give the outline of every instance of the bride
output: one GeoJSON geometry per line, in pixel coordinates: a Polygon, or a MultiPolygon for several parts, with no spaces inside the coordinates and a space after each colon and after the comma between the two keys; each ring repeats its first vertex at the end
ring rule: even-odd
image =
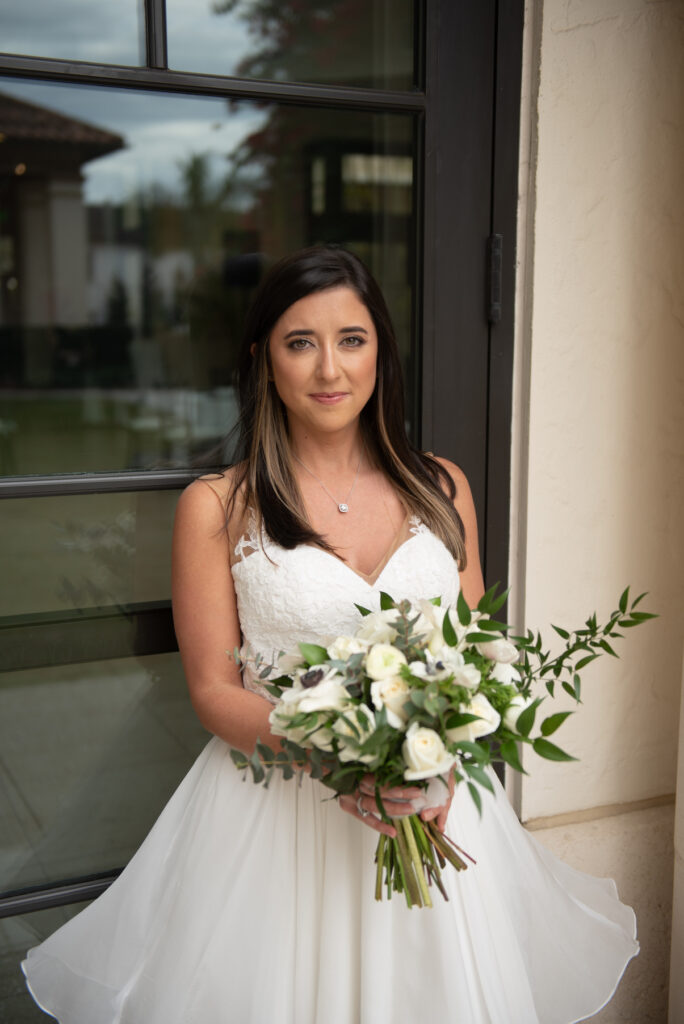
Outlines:
{"type": "MultiPolygon", "coordinates": [[[[439,595],[451,605],[461,589],[472,607],[483,593],[474,507],[467,481],[458,466],[414,449],[405,437],[399,357],[390,319],[378,286],[358,258],[341,249],[321,246],[298,252],[277,264],[263,282],[248,318],[239,375],[241,412],[238,457],[230,469],[195,481],[178,501],[173,550],[173,607],[177,635],[194,709],[213,736],[124,872],[100,898],[28,955],[22,966],[36,1003],[65,1024],[401,1024],[431,1017],[460,1024],[567,1024],[588,1018],[609,1000],[629,959],[638,951],[633,912],[618,901],[614,883],[578,873],[550,855],[521,828],[497,782],[495,798],[485,793],[482,819],[460,788],[444,806],[425,811],[478,861],[464,873],[443,872],[450,901],[410,912],[401,899],[375,904],[373,851],[377,832],[395,833],[378,815],[371,776],[357,793],[333,800],[321,784],[307,777],[300,787],[275,775],[268,789],[243,783],[229,756],[231,747],[251,754],[257,740],[279,747],[268,726],[271,704],[254,668],[256,654],[268,660],[304,639],[322,641],[358,628],[357,602],[377,609],[381,590],[412,600],[439,595]],[[228,653],[238,647],[247,655],[242,674],[228,653]]],[[[418,790],[409,786],[384,791],[383,804],[394,816],[412,812],[418,790]]]]}

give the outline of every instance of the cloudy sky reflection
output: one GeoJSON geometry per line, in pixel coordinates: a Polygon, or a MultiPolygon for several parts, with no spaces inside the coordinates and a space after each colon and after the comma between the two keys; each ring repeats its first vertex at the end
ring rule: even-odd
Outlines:
{"type": "Polygon", "coordinates": [[[85,199],[90,204],[125,202],[134,193],[156,187],[178,194],[181,186],[179,163],[186,161],[191,154],[205,154],[215,182],[225,177],[230,167],[229,156],[248,135],[257,130],[269,116],[269,111],[247,102],[229,106],[225,99],[140,92],[135,90],[91,88],[80,86],[46,84],[0,77],[0,91],[121,135],[127,147],[83,166],[85,199]]]}

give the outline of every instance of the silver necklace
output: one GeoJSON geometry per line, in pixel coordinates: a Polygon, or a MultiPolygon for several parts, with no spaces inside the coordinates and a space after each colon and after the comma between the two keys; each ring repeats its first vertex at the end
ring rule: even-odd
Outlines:
{"type": "Polygon", "coordinates": [[[361,454],[352,486],[347,496],[345,501],[339,502],[331,493],[325,485],[303,462],[294,452],[292,453],[294,457],[302,466],[318,483],[335,504],[340,513],[347,513],[349,510],[349,501],[353,492],[359,473],[361,464],[364,452],[363,448],[361,454]]]}

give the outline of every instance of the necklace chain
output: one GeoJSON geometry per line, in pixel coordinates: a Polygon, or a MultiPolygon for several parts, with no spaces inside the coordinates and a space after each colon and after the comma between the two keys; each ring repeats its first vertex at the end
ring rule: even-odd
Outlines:
{"type": "Polygon", "coordinates": [[[331,493],[320,478],[308,468],[298,456],[294,452],[292,453],[297,462],[316,480],[325,492],[332,500],[340,513],[347,513],[349,510],[349,501],[357,481],[364,452],[363,448],[351,488],[347,496],[345,501],[339,502],[331,493]]]}

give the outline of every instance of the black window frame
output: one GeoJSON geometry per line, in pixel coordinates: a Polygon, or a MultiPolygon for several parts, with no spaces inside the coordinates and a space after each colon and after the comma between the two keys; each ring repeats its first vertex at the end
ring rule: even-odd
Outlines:
{"type": "MultiPolygon", "coordinates": [[[[457,461],[469,476],[478,512],[482,561],[488,585],[508,578],[511,428],[518,147],[524,0],[416,0],[416,87],[407,91],[268,81],[168,70],[165,0],[144,0],[146,65],[132,67],[0,53],[0,75],[93,86],[107,86],[382,113],[415,114],[416,179],[414,336],[422,339],[422,370],[413,385],[418,401],[422,447],[457,461]]],[[[187,470],[6,477],[0,480],[0,499],[184,488],[196,474],[187,470]]],[[[35,887],[0,897],[0,918],[93,898],[106,889],[117,873],[110,873],[35,887]]],[[[168,602],[130,608],[127,615],[138,655],[176,649],[168,602]]],[[[21,633],[22,623],[7,623],[13,668],[32,666],[21,633]]],[[[45,637],[52,635],[51,662],[73,661],[74,644],[44,623],[45,637]]],[[[125,634],[111,621],[112,653],[125,634]]]]}

